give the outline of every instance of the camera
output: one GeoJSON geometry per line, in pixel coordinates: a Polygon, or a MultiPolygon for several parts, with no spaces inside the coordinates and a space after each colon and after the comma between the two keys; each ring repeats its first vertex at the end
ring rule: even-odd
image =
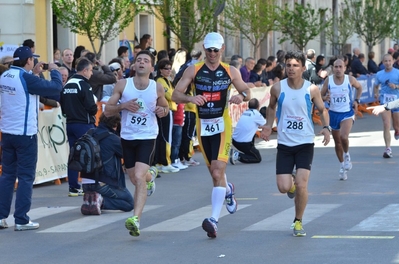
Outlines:
{"type": "Polygon", "coordinates": [[[49,64],[42,64],[42,69],[44,70],[48,70],[49,64]]]}

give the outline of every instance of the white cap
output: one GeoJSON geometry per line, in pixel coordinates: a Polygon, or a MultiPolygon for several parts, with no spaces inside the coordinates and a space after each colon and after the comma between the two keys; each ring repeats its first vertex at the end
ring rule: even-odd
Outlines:
{"type": "Polygon", "coordinates": [[[110,64],[109,67],[111,71],[116,71],[120,69],[121,67],[122,66],[118,63],[116,62],[114,62],[110,64]]]}
{"type": "Polygon", "coordinates": [[[209,48],[214,48],[221,49],[224,43],[224,41],[223,36],[216,32],[211,32],[206,35],[204,41],[204,46],[206,49],[209,48]]]}

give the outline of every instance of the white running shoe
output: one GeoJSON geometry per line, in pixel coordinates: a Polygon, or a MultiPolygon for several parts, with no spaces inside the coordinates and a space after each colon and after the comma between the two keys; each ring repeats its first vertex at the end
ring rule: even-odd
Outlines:
{"type": "Polygon", "coordinates": [[[387,148],[383,155],[384,158],[392,158],[393,157],[392,152],[393,151],[389,148],[387,148]]]}
{"type": "Polygon", "coordinates": [[[339,171],[339,179],[342,180],[347,180],[347,170],[345,170],[342,166],[339,171]]]}
{"type": "Polygon", "coordinates": [[[352,169],[352,165],[351,160],[349,155],[345,155],[344,160],[344,169],[348,171],[352,169]]]}
{"type": "Polygon", "coordinates": [[[180,169],[178,170],[183,170],[188,168],[188,166],[181,163],[180,159],[176,159],[174,163],[171,165],[174,167],[180,169]]]}
{"type": "Polygon", "coordinates": [[[180,171],[180,169],[176,168],[171,165],[167,165],[169,166],[162,166],[161,171],[164,173],[175,173],[180,171]]]}
{"type": "Polygon", "coordinates": [[[200,162],[197,161],[192,158],[191,158],[187,161],[183,161],[183,164],[186,165],[191,166],[195,166],[200,165],[200,162]]]}
{"type": "Polygon", "coordinates": [[[239,158],[239,152],[233,149],[230,149],[230,153],[229,153],[230,155],[229,160],[232,165],[235,165],[237,162],[239,158]]]}

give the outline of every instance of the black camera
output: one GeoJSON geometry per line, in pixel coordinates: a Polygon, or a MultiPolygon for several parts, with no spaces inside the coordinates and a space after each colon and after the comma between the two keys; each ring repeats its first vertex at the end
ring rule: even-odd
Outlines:
{"type": "Polygon", "coordinates": [[[42,64],[42,69],[44,70],[48,70],[49,66],[49,64],[42,64]]]}

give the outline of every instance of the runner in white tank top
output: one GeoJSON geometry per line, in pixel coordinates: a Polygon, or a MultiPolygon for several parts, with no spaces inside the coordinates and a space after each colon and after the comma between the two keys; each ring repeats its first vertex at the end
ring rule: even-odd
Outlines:
{"type": "Polygon", "coordinates": [[[282,193],[287,193],[289,198],[295,198],[295,217],[292,226],[294,236],[307,236],[302,226],[302,219],[307,202],[308,193],[307,188],[313,158],[314,144],[313,142],[314,138],[313,125],[311,115],[312,101],[321,113],[321,119],[324,126],[320,133],[324,137],[322,142],[327,145],[330,140],[329,116],[324,106],[318,87],[303,79],[302,74],[305,69],[305,54],[299,52],[288,52],[285,57],[287,78],[273,85],[270,92],[270,100],[267,113],[267,122],[261,133],[262,138],[268,141],[272,130],[272,126],[276,115],[276,109],[278,104],[278,121],[277,125],[278,133],[278,140],[276,166],[276,177],[278,189],[282,193]],[[294,180],[291,173],[296,166],[296,175],[294,180]]]}
{"type": "Polygon", "coordinates": [[[329,113],[330,119],[330,125],[332,128],[332,133],[335,144],[335,152],[340,163],[339,176],[340,180],[347,180],[347,173],[352,167],[349,151],[349,134],[352,127],[362,91],[362,87],[358,81],[352,76],[345,75],[344,73],[346,69],[345,64],[340,58],[333,63],[333,75],[328,78],[323,85],[321,92],[324,100],[330,103],[329,113]],[[355,100],[352,102],[352,87],[356,88],[356,93],[355,100]]]}
{"type": "Polygon", "coordinates": [[[154,69],[155,58],[149,51],[145,50],[137,53],[135,64],[136,75],[134,78],[122,79],[116,83],[113,94],[110,98],[106,105],[104,113],[107,117],[118,114],[122,111],[122,121],[121,132],[124,163],[131,182],[135,185],[134,204],[134,212],[133,217],[128,218],[125,223],[125,227],[129,230],[129,234],[133,236],[140,236],[140,220],[147,196],[149,196],[155,191],[155,184],[154,180],[158,173],[156,167],[149,167],[152,165],[155,148],[155,142],[158,132],[158,128],[155,115],[161,118],[167,115],[169,111],[168,103],[165,98],[165,92],[162,86],[149,79],[149,76],[154,69]],[[117,103],[121,100],[120,104],[117,103]]]}

